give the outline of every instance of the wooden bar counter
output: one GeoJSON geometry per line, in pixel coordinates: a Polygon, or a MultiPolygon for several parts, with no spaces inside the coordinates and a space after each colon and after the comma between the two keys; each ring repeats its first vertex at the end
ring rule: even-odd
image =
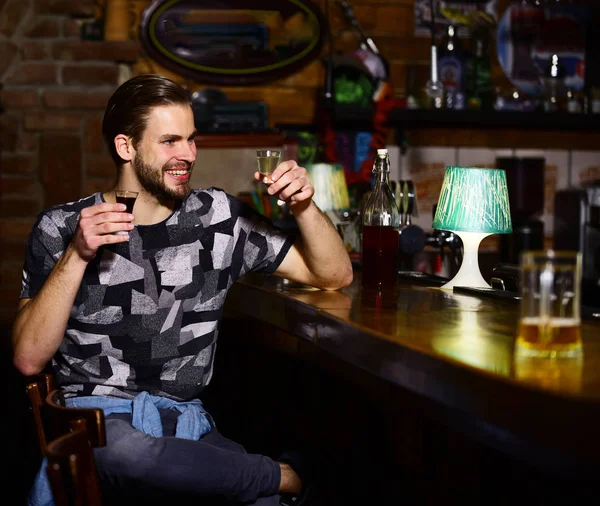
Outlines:
{"type": "Polygon", "coordinates": [[[253,451],[277,451],[290,444],[321,450],[321,458],[330,463],[327,505],[357,497],[369,503],[407,500],[424,504],[455,503],[498,504],[520,497],[536,504],[563,504],[565,498],[587,504],[587,494],[596,488],[600,447],[600,322],[582,321],[584,347],[582,359],[519,359],[514,352],[519,302],[458,293],[401,279],[396,292],[377,296],[362,290],[358,271],[351,287],[335,292],[321,291],[272,276],[250,275],[237,282],[229,293],[216,368],[223,368],[215,376],[214,398],[227,395],[232,404],[216,403],[225,418],[237,417],[238,423],[227,427],[253,451]],[[239,408],[243,406],[247,415],[241,423],[239,408]]]}

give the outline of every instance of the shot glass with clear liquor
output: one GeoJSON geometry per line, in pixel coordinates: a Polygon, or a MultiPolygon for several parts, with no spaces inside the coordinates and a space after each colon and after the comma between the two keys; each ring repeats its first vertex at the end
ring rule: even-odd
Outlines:
{"type": "Polygon", "coordinates": [[[280,150],[265,149],[263,150],[257,150],[257,157],[258,171],[261,177],[261,181],[268,183],[272,183],[271,176],[277,166],[280,162],[281,152],[280,150]]]}

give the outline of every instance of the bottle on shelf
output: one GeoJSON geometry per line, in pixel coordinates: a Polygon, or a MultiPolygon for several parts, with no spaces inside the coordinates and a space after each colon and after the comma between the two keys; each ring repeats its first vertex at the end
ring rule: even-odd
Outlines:
{"type": "Polygon", "coordinates": [[[553,54],[545,70],[544,75],[540,78],[544,99],[543,106],[545,112],[551,112],[560,111],[566,109],[567,95],[564,83],[565,69],[557,54],[553,54]]]}
{"type": "Polygon", "coordinates": [[[492,85],[490,57],[489,52],[489,30],[484,26],[478,26],[473,30],[471,39],[472,43],[471,54],[467,61],[466,69],[467,79],[466,89],[467,97],[467,107],[471,109],[492,110],[494,105],[494,89],[492,85]]]}
{"type": "Polygon", "coordinates": [[[570,88],[566,92],[567,98],[567,111],[571,113],[581,113],[583,110],[583,106],[581,98],[579,93],[570,88]]]}
{"type": "Polygon", "coordinates": [[[591,86],[589,92],[589,98],[588,113],[596,114],[600,114],[600,86],[591,86]]]}
{"type": "Polygon", "coordinates": [[[445,108],[454,109],[465,109],[465,73],[466,75],[465,55],[460,42],[455,32],[455,26],[449,25],[441,46],[438,59],[438,69],[440,80],[443,86],[445,96],[444,101],[445,108]]]}
{"type": "Polygon", "coordinates": [[[427,81],[425,89],[426,94],[429,98],[428,103],[429,107],[437,109],[443,108],[444,90],[442,82],[438,79],[438,64],[437,47],[434,45],[431,46],[431,68],[430,79],[427,81]]]}
{"type": "Polygon", "coordinates": [[[400,215],[390,186],[389,179],[390,164],[387,149],[378,149],[373,169],[374,177],[374,185],[370,196],[365,205],[362,216],[361,262],[362,278],[362,286],[379,290],[390,289],[396,285],[398,273],[399,251],[399,237],[400,215]]]}
{"type": "Polygon", "coordinates": [[[417,67],[414,65],[409,65],[407,68],[407,73],[405,93],[406,103],[406,109],[417,109],[421,107],[419,93],[419,88],[417,80],[417,67]]]}

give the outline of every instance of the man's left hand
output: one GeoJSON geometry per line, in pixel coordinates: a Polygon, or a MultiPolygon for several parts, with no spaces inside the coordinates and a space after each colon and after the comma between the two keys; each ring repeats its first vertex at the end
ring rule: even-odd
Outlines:
{"type": "Polygon", "coordinates": [[[268,180],[263,180],[257,171],[254,175],[255,179],[269,185],[267,190],[270,195],[274,195],[279,199],[288,203],[290,206],[303,208],[307,207],[310,203],[314,194],[314,188],[311,182],[306,169],[300,166],[293,159],[279,164],[271,176],[272,183],[270,185],[268,180]]]}

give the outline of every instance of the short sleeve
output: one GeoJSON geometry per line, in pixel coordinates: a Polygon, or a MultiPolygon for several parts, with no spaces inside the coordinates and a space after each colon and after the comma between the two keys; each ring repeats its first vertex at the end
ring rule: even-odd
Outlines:
{"type": "Polygon", "coordinates": [[[259,272],[272,273],[278,268],[296,239],[296,235],[275,227],[270,220],[253,209],[247,204],[229,195],[230,204],[232,216],[235,220],[235,226],[238,230],[236,247],[234,252],[232,265],[238,265],[242,266],[236,278],[248,272],[259,272]]]}
{"type": "Polygon", "coordinates": [[[20,298],[31,298],[37,294],[68,245],[77,226],[81,209],[88,206],[101,202],[101,195],[98,193],[77,201],[47,209],[40,214],[32,228],[27,242],[23,272],[20,298]]]}
{"type": "Polygon", "coordinates": [[[47,214],[40,216],[33,227],[28,239],[27,244],[22,279],[22,284],[20,298],[31,298],[37,294],[64,251],[64,241],[56,224],[47,214]]]}

